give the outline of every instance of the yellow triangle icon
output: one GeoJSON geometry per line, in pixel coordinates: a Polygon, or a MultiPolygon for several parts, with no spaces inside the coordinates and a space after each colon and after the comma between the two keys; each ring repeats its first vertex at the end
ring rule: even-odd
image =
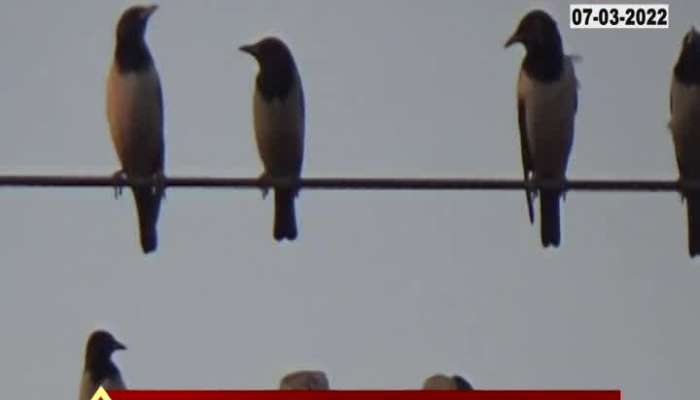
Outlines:
{"type": "Polygon", "coordinates": [[[91,400],[111,400],[107,392],[104,388],[100,386],[92,397],[91,400]]]}

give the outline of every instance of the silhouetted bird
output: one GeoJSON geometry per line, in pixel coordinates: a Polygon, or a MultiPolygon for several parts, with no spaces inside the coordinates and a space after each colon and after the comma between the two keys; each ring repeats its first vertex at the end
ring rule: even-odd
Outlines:
{"type": "MultiPolygon", "coordinates": [[[[577,82],[571,57],[564,55],[561,38],[555,21],[545,11],[537,10],[529,13],[523,18],[515,32],[505,44],[506,48],[515,43],[522,43],[526,49],[526,55],[523,61],[517,86],[518,119],[520,132],[522,159],[525,179],[529,181],[531,173],[536,180],[565,180],[569,155],[573,144],[575,115],[577,110],[577,82]]],[[[558,247],[560,243],[560,202],[561,190],[540,190],[541,220],[541,239],[544,247],[558,247]]],[[[534,222],[532,206],[532,194],[528,190],[527,197],[530,221],[534,222]]]]}
{"type": "Polygon", "coordinates": [[[281,379],[279,387],[280,390],[308,390],[313,391],[330,390],[329,383],[326,374],[321,371],[298,371],[286,375],[281,379]]]}
{"type": "Polygon", "coordinates": [[[146,7],[131,7],[124,12],[117,25],[114,60],[110,70],[107,82],[107,114],[113,143],[122,167],[116,175],[125,174],[128,178],[147,179],[152,178],[157,182],[155,187],[134,187],[133,191],[139,220],[141,245],[144,253],[149,253],[157,249],[157,232],[156,228],[163,191],[164,148],[163,127],[163,104],[160,80],[150,52],[145,42],[144,36],[148,20],[158,7],[154,5],[146,7]]]}
{"type": "MultiPolygon", "coordinates": [[[[296,180],[301,176],[304,148],[305,114],[304,98],[301,80],[291,52],[283,42],[276,38],[266,38],[256,43],[240,47],[240,50],[253,56],[259,64],[259,72],[256,79],[253,101],[255,135],[260,156],[264,165],[263,177],[282,178],[296,180]]],[[[297,238],[297,231],[294,200],[298,193],[297,189],[275,189],[275,207],[274,238],[279,241],[286,239],[293,240],[297,238]]]]}
{"type": "MultiPolygon", "coordinates": [[[[671,119],[669,126],[672,132],[678,168],[681,180],[700,180],[700,34],[693,28],[684,36],[681,53],[673,71],[671,87],[671,119]]],[[[687,202],[688,236],[689,256],[694,257],[700,253],[700,191],[685,189],[683,195],[687,202]]]]}
{"type": "Polygon", "coordinates": [[[126,389],[119,370],[111,359],[111,355],[118,350],[126,350],[126,347],[115,339],[111,334],[105,331],[99,330],[92,333],[88,339],[85,352],[85,361],[79,389],[79,400],[90,400],[100,386],[107,390],[113,390],[126,389]]]}

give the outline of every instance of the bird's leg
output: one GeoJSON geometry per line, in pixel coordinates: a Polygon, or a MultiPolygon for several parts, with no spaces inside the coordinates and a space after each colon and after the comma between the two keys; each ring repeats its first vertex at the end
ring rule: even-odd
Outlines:
{"type": "MultiPolygon", "coordinates": [[[[264,185],[261,184],[260,189],[262,193],[262,197],[264,200],[267,196],[271,187],[264,185]]],[[[270,179],[270,175],[266,172],[263,172],[258,179],[262,181],[270,179]]]]}
{"type": "Polygon", "coordinates": [[[120,197],[122,193],[123,187],[120,183],[120,181],[122,181],[126,179],[126,175],[123,169],[119,169],[121,170],[117,170],[112,176],[113,181],[114,179],[114,195],[116,200],[120,197]]]}

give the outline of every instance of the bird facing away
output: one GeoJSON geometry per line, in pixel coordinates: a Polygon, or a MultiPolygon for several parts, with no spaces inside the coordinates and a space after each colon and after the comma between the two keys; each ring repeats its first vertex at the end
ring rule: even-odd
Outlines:
{"type": "MultiPolygon", "coordinates": [[[[671,118],[669,125],[672,133],[679,173],[681,181],[700,179],[700,35],[693,27],[684,37],[680,56],[673,71],[670,96],[671,118]]],[[[682,193],[687,203],[688,242],[690,256],[694,257],[700,253],[700,191],[683,189],[682,193]]]]}
{"type": "Polygon", "coordinates": [[[126,347],[115,339],[111,334],[105,331],[99,330],[92,333],[88,339],[85,352],[85,361],[79,389],[79,400],[90,400],[100,386],[108,390],[117,390],[126,389],[119,370],[110,358],[113,352],[120,350],[126,350],[126,347]]]}
{"type": "Polygon", "coordinates": [[[285,375],[281,380],[279,386],[279,390],[302,390],[317,391],[330,390],[328,379],[325,373],[321,371],[298,371],[285,375]]]}
{"type": "MultiPolygon", "coordinates": [[[[255,81],[253,101],[254,129],[258,150],[264,166],[263,177],[281,179],[299,180],[301,174],[304,150],[305,116],[304,95],[299,72],[289,48],[279,39],[269,37],[251,45],[241,46],[240,50],[253,56],[259,64],[259,72],[255,81]]],[[[276,188],[275,196],[274,238],[278,241],[286,239],[291,240],[297,239],[297,231],[294,202],[299,190],[292,188],[276,188]]]]}
{"type": "Polygon", "coordinates": [[[122,168],[115,175],[125,174],[128,178],[151,179],[159,183],[152,187],[144,186],[132,187],[139,221],[141,245],[144,253],[148,254],[157,248],[157,233],[156,228],[163,192],[164,147],[163,128],[163,104],[160,80],[151,55],[144,38],[148,20],[158,7],[156,5],[131,7],[122,14],[116,29],[116,43],[113,63],[109,72],[107,82],[107,114],[112,140],[122,168]]]}
{"type": "MultiPolygon", "coordinates": [[[[525,180],[529,181],[531,175],[536,180],[564,181],[569,157],[573,143],[575,116],[578,104],[577,95],[578,85],[571,57],[564,55],[562,41],[555,21],[544,11],[536,10],[527,14],[521,21],[515,32],[506,42],[505,48],[520,42],[526,47],[526,55],[522,63],[517,86],[518,119],[521,143],[521,151],[525,180]]],[[[540,191],[541,221],[541,239],[544,247],[558,247],[560,243],[560,204],[561,190],[544,189],[540,191]]],[[[534,222],[532,199],[533,193],[526,191],[530,221],[534,222]]]]}
{"type": "Polygon", "coordinates": [[[473,390],[473,388],[468,381],[459,375],[454,375],[451,377],[441,374],[437,374],[427,378],[423,384],[423,390],[473,390]]]}

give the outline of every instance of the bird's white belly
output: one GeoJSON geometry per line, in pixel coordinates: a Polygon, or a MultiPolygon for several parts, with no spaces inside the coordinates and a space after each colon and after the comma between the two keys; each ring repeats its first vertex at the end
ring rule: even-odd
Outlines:
{"type": "Polygon", "coordinates": [[[255,134],[259,152],[267,173],[273,176],[293,176],[298,174],[303,154],[304,128],[304,117],[303,98],[298,88],[294,88],[285,101],[276,98],[268,103],[256,89],[254,97],[254,116],[255,134]]]}
{"type": "Polygon", "coordinates": [[[523,73],[520,78],[519,87],[521,95],[525,102],[525,107],[528,145],[533,159],[535,173],[538,177],[553,179],[565,177],[569,154],[573,143],[574,121],[576,110],[576,82],[572,75],[568,80],[566,75],[562,80],[551,83],[544,83],[530,79],[523,73]]]}
{"type": "Polygon", "coordinates": [[[135,173],[154,173],[147,168],[148,160],[159,156],[162,139],[162,114],[160,102],[160,91],[157,73],[153,70],[143,74],[130,73],[125,75],[120,75],[114,67],[110,72],[107,85],[107,113],[111,136],[118,156],[125,171],[135,173]]]}

